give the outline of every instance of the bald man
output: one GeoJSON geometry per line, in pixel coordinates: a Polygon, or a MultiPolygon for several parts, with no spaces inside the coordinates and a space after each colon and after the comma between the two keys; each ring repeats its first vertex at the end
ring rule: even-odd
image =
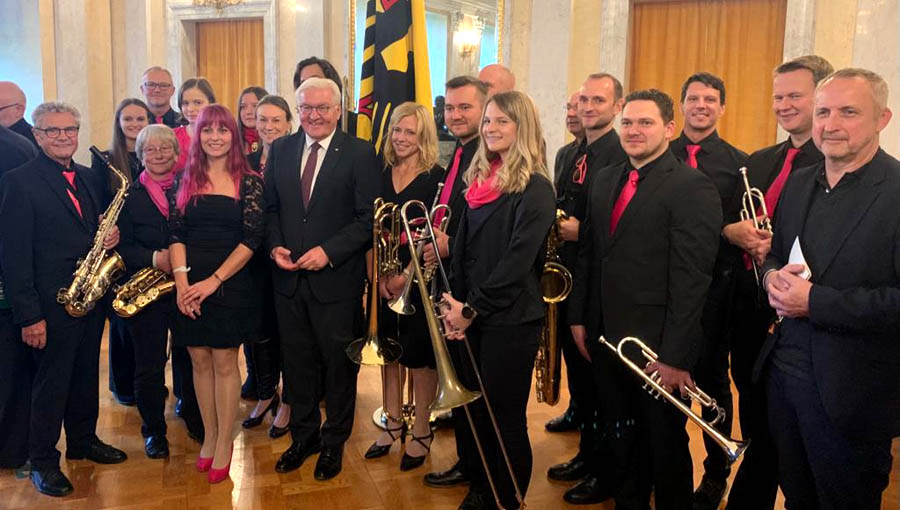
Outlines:
{"type": "Polygon", "coordinates": [[[26,106],[26,96],[19,86],[12,82],[6,81],[0,81],[0,125],[9,129],[23,136],[33,143],[35,148],[39,148],[32,131],[32,127],[24,118],[26,106]]]}
{"type": "Polygon", "coordinates": [[[481,69],[478,75],[478,79],[486,84],[488,88],[488,93],[489,97],[499,93],[515,90],[516,81],[515,76],[508,68],[500,64],[490,64],[481,69]]]}

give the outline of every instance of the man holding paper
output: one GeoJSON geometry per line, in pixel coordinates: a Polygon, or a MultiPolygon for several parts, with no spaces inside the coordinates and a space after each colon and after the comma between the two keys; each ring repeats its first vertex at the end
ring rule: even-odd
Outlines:
{"type": "Polygon", "coordinates": [[[880,509],[882,492],[888,485],[891,466],[891,438],[900,434],[900,346],[896,332],[900,326],[900,210],[896,205],[900,192],[900,162],[879,148],[879,133],[891,119],[886,81],[873,72],[860,69],[843,69],[822,81],[816,89],[812,139],[826,157],[822,163],[795,171],[786,184],[775,225],[771,251],[763,268],[763,282],[771,305],[783,319],[763,347],[754,374],[765,378],[771,430],[778,454],[779,481],[785,494],[785,508],[880,509]]]}

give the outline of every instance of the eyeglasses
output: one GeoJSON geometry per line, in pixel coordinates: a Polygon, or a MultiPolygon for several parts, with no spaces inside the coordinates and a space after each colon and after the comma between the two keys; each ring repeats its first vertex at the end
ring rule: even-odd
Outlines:
{"type": "Polygon", "coordinates": [[[153,156],[158,153],[162,155],[168,155],[174,153],[174,147],[170,146],[156,147],[150,146],[152,147],[145,147],[143,150],[143,154],[147,156],[153,156]]]}
{"type": "Polygon", "coordinates": [[[149,89],[166,90],[173,86],[169,83],[146,82],[142,85],[149,89]]]}
{"type": "Polygon", "coordinates": [[[314,110],[320,115],[326,115],[335,105],[319,105],[315,106],[303,104],[297,106],[297,112],[303,115],[308,115],[314,110]]]}
{"type": "Polygon", "coordinates": [[[61,133],[65,133],[66,136],[71,138],[77,136],[79,130],[79,126],[69,126],[71,127],[60,128],[56,127],[44,128],[38,128],[36,127],[33,129],[44,132],[48,138],[55,139],[59,137],[61,133]]]}
{"type": "Polygon", "coordinates": [[[13,107],[20,105],[17,103],[13,103],[11,104],[10,104],[0,107],[0,111],[13,107]]]}

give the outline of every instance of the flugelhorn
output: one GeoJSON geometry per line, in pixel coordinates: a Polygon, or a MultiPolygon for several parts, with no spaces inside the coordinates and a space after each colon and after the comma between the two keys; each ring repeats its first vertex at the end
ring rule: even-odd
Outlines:
{"type": "MultiPolygon", "coordinates": [[[[499,509],[505,509],[500,501],[498,492],[468,405],[479,398],[483,398],[489,416],[521,510],[527,508],[517,481],[495,416],[489,401],[474,355],[467,339],[463,340],[480,392],[468,390],[460,383],[450,358],[443,329],[439,321],[442,316],[428,291],[423,269],[415,242],[408,242],[414,273],[423,304],[424,311],[436,362],[438,381],[436,396],[429,409],[434,413],[439,413],[459,406],[463,407],[496,504],[499,509]]],[[[443,288],[449,291],[450,286],[435,240],[434,229],[429,211],[423,202],[416,200],[405,202],[400,211],[400,216],[408,239],[413,240],[413,233],[407,213],[410,207],[421,208],[424,218],[424,230],[418,237],[419,244],[426,246],[430,245],[435,252],[436,260],[436,273],[440,275],[443,288]]],[[[437,295],[436,287],[432,292],[437,295]]]]}
{"type": "Polygon", "coordinates": [[[546,304],[546,313],[540,342],[535,361],[535,393],[538,402],[554,406],[558,402],[560,394],[561,366],[560,360],[561,348],[557,333],[558,312],[557,305],[566,299],[572,290],[573,282],[571,272],[561,264],[558,250],[561,243],[559,228],[560,221],[568,217],[564,211],[557,209],[556,218],[547,237],[545,262],[540,282],[543,300],[546,304]]]}
{"type": "MultiPolygon", "coordinates": [[[[750,186],[746,167],[741,167],[739,171],[741,175],[745,189],[742,199],[742,208],[740,212],[740,216],[743,221],[748,220],[752,220],[754,227],[759,230],[766,230],[771,234],[773,231],[769,215],[765,201],[765,195],[757,188],[751,188],[750,186]],[[757,217],[757,212],[762,212],[761,217],[757,217]]],[[[751,257],[752,265],[757,282],[759,285],[759,270],[756,261],[751,257]]]]}
{"type": "Polygon", "coordinates": [[[402,346],[394,339],[382,338],[379,332],[379,276],[398,273],[400,263],[397,255],[399,248],[399,228],[396,203],[384,202],[380,197],[375,199],[373,209],[372,275],[370,279],[368,311],[367,335],[352,342],[344,351],[354,363],[366,365],[383,365],[396,362],[402,354],[402,346]]]}
{"type": "Polygon", "coordinates": [[[645,381],[644,387],[656,400],[661,396],[674,405],[693,422],[697,425],[723,449],[730,463],[735,462],[744,452],[749,445],[750,441],[739,441],[726,436],[713,427],[727,416],[725,409],[718,405],[714,399],[698,388],[694,390],[687,388],[683,389],[692,401],[698,402],[701,407],[713,409],[717,416],[709,423],[695,412],[678,397],[671,394],[659,382],[660,377],[658,371],[648,375],[644,373],[644,367],[640,367],[624,353],[625,346],[632,342],[638,347],[645,361],[645,367],[658,360],[657,354],[638,338],[632,337],[625,337],[615,346],[602,336],[598,340],[616,353],[622,362],[633,372],[645,381]]]}

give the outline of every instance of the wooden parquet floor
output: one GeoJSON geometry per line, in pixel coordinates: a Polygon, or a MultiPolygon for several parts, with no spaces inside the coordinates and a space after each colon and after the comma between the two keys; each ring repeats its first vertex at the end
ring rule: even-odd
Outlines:
{"type": "MultiPolygon", "coordinates": [[[[11,470],[0,470],[0,509],[7,510],[301,510],[455,510],[465,494],[466,488],[430,489],[422,485],[422,478],[427,471],[448,468],[456,458],[452,430],[438,430],[430,457],[421,468],[402,474],[398,468],[402,452],[398,442],[386,457],[366,462],[362,455],[378,434],[370,417],[381,400],[380,376],[377,369],[365,367],[360,372],[354,433],[345,448],[343,472],[333,480],[321,483],[313,478],[315,457],[310,458],[298,471],[281,475],[274,471],[275,462],[290,443],[289,435],[274,441],[266,435],[271,416],[257,429],[246,431],[236,424],[235,452],[229,480],[211,487],[194,466],[200,446],[186,437],[183,424],[174,414],[174,398],[167,401],[166,417],[168,422],[171,457],[167,460],[150,460],[144,456],[138,409],[117,404],[107,389],[106,351],[105,344],[101,358],[99,437],[126,451],[130,459],[121,465],[103,466],[84,461],[62,461],[62,468],[74,484],[75,492],[66,498],[56,499],[39,495],[27,479],[17,479],[11,470]]],[[[564,393],[558,406],[551,408],[531,400],[528,411],[529,427],[535,458],[531,484],[526,500],[531,510],[577,508],[562,501],[562,495],[569,485],[550,482],[544,474],[550,465],[564,461],[574,454],[578,440],[577,433],[553,434],[544,432],[543,423],[563,410],[569,396],[564,393]]],[[[900,468],[896,459],[900,442],[894,441],[894,462],[890,485],[883,499],[882,509],[897,510],[900,468]]],[[[689,425],[697,482],[701,476],[703,449],[698,427],[689,425]]],[[[613,510],[612,501],[583,508],[613,510]]],[[[252,403],[242,402],[240,420],[251,411],[252,403]]],[[[167,379],[171,388],[171,373],[167,370],[167,379]]],[[[782,499],[779,494],[778,509],[782,508],[782,499]]],[[[60,449],[65,448],[65,440],[60,440],[60,449]]]]}

